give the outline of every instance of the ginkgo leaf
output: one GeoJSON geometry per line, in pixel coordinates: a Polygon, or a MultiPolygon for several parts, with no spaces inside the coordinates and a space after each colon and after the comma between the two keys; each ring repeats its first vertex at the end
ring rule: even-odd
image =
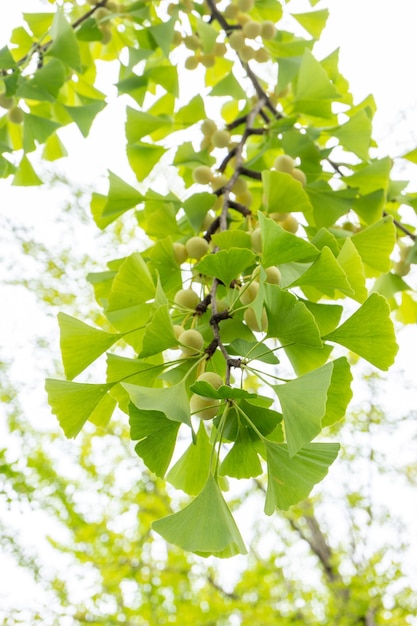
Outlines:
{"type": "Polygon", "coordinates": [[[258,215],[262,238],[262,262],[265,267],[298,261],[314,260],[319,254],[319,250],[312,244],[288,232],[273,220],[264,216],[261,212],[258,215]]]}
{"type": "Polygon", "coordinates": [[[113,281],[109,299],[108,311],[112,311],[129,308],[144,303],[152,297],[155,293],[155,286],[147,266],[140,253],[132,253],[122,264],[113,281]]]}
{"type": "Polygon", "coordinates": [[[352,294],[352,289],[349,284],[347,277],[345,273],[328,247],[324,247],[319,255],[308,269],[297,279],[289,286],[312,286],[319,290],[325,294],[331,296],[334,290],[337,289],[348,294],[352,294]]]}
{"type": "Polygon", "coordinates": [[[63,380],[47,379],[45,386],[48,396],[48,400],[52,411],[56,416],[67,438],[74,438],[80,431],[85,423],[97,408],[99,404],[113,385],[111,384],[95,384],[77,383],[63,380]]]}
{"type": "Polygon", "coordinates": [[[352,242],[351,238],[346,238],[342,247],[337,257],[337,262],[344,271],[353,292],[351,295],[352,298],[361,303],[365,301],[368,295],[365,273],[362,259],[356,247],[352,242]]]}
{"type": "Polygon", "coordinates": [[[128,393],[134,405],[140,409],[150,411],[158,411],[164,414],[170,420],[184,423],[190,425],[190,412],[188,396],[186,391],[185,384],[183,382],[171,387],[157,388],[144,387],[128,383],[121,383],[128,393]]]}
{"type": "Polygon", "coordinates": [[[231,248],[227,250],[221,250],[213,255],[208,255],[201,260],[195,267],[198,272],[215,277],[222,281],[225,285],[229,285],[233,279],[237,278],[245,269],[253,264],[256,258],[254,254],[251,250],[240,248],[231,248]]]}
{"type": "Polygon", "coordinates": [[[167,541],[180,547],[184,550],[194,552],[202,556],[214,555],[221,558],[225,558],[240,554],[246,554],[246,548],[232,515],[225,502],[218,485],[213,476],[209,476],[205,486],[199,495],[187,506],[178,512],[156,521],[152,524],[152,528],[167,541]]]}
{"type": "Polygon", "coordinates": [[[305,446],[294,456],[290,458],[286,445],[264,440],[267,454],[268,476],[268,484],[265,505],[265,513],[270,516],[276,509],[287,510],[308,496],[314,486],[326,476],[329,467],[336,459],[340,446],[334,443],[312,443],[305,446]]]}
{"type": "Polygon", "coordinates": [[[57,315],[60,329],[60,344],[62,357],[65,373],[68,379],[73,379],[110,347],[122,336],[118,334],[111,334],[92,327],[71,316],[61,312],[57,315]]]}
{"type": "Polygon", "coordinates": [[[140,353],[140,358],[146,357],[160,353],[164,350],[178,346],[178,340],[175,336],[171,319],[168,305],[163,305],[156,310],[149,323],[147,324],[143,338],[142,349],[140,353]]]}
{"type": "Polygon", "coordinates": [[[55,14],[50,31],[52,42],[48,49],[46,54],[60,60],[61,62],[77,71],[81,71],[81,59],[80,52],[76,36],[74,30],[71,25],[67,20],[61,8],[59,8],[55,14]]]}
{"type": "Polygon", "coordinates": [[[302,185],[289,174],[273,170],[264,170],[262,173],[262,178],[264,194],[264,202],[266,210],[270,212],[309,212],[313,210],[308,196],[302,185]]]}
{"type": "Polygon", "coordinates": [[[299,73],[295,95],[295,110],[311,115],[325,118],[331,116],[331,101],[338,99],[339,94],[331,82],[327,73],[320,63],[314,57],[308,48],[306,48],[303,57],[299,73]]]}
{"type": "Polygon", "coordinates": [[[327,396],[332,377],[333,363],[328,363],[322,367],[281,385],[272,386],[278,397],[281,405],[289,454],[291,458],[306,444],[312,441],[322,430],[321,422],[326,412],[327,396]]]}
{"type": "Polygon", "coordinates": [[[268,336],[278,338],[283,345],[294,343],[298,343],[318,347],[322,347],[322,341],[320,337],[319,329],[312,315],[305,305],[289,292],[282,290],[279,286],[266,284],[265,289],[266,294],[265,302],[268,318],[268,336]]]}
{"type": "Polygon", "coordinates": [[[396,230],[391,216],[386,216],[377,222],[353,235],[351,239],[358,251],[363,261],[371,267],[386,273],[391,269],[392,263],[390,256],[396,242],[396,230]]]}
{"type": "Polygon", "coordinates": [[[164,477],[172,457],[174,450],[180,424],[169,419],[162,413],[156,410],[143,410],[130,403],[129,408],[130,435],[132,440],[140,440],[135,447],[135,451],[143,460],[146,466],[159,477],[164,477]]]}
{"type": "Polygon", "coordinates": [[[373,293],[356,312],[334,331],[325,336],[325,339],[342,345],[354,352],[382,370],[386,370],[393,364],[398,348],[395,338],[394,328],[390,316],[390,308],[385,298],[379,294],[373,293]]]}
{"type": "Polygon", "coordinates": [[[237,478],[249,478],[259,476],[262,472],[262,467],[253,441],[248,434],[246,427],[240,427],[238,436],[235,442],[221,464],[219,471],[220,475],[224,475],[237,478]]]}
{"type": "Polygon", "coordinates": [[[345,416],[348,405],[353,396],[353,392],[351,388],[352,376],[349,364],[344,356],[333,361],[333,368],[331,382],[328,390],[326,408],[326,413],[322,421],[322,428],[329,426],[340,420],[345,416]]]}
{"type": "Polygon", "coordinates": [[[201,421],[196,438],[169,471],[166,478],[176,489],[180,489],[190,495],[197,495],[203,488],[208,478],[210,465],[210,460],[212,453],[212,448],[203,422],[201,421]]]}

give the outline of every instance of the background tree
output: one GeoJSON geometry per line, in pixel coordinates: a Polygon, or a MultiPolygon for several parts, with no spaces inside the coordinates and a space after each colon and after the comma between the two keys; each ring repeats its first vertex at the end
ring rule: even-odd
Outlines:
{"type": "Polygon", "coordinates": [[[24,151],[18,164],[3,156],[3,176],[13,175],[15,185],[40,183],[27,155],[45,142],[44,157],[54,160],[64,155],[58,128],[74,121],[86,136],[96,114],[105,106],[104,95],[95,88],[97,59],[119,62],[118,90],[136,103],[127,109],[126,134],[128,161],[141,186],[133,186],[110,172],[108,195],[93,194],[92,213],[101,229],[135,206],[138,223],[153,243],[143,251],[109,263],[107,271],[89,275],[104,313],[101,331],[62,313],[59,317],[64,368],[68,381],[48,380],[47,388],[52,408],[68,437],[77,435],[87,420],[105,427],[117,405],[130,416],[131,438],[139,441],[135,449],[154,473],[196,498],[185,509],[153,524],[166,539],[198,554],[224,556],[245,552],[244,543],[221,494],[226,478],[251,478],[269,472],[265,508],[268,514],[304,499],[337,456],[338,445],[313,441],[323,428],[341,420],[351,396],[349,363],[343,355],[329,361],[334,342],[387,370],[397,353],[386,295],[404,321],[414,317],[415,304],[402,277],[414,260],[414,248],[400,243],[396,273],[392,273],[390,256],[398,238],[414,241],[413,229],[401,223],[401,205],[415,203],[414,195],[403,192],[405,184],[390,180],[391,159],[370,157],[373,99],[354,105],[346,82],[337,70],[337,53],[319,62],[310,51],[324,26],[328,11],[317,10],[294,16],[311,37],[304,39],[281,29],[282,5],[268,0],[217,5],[212,2],[172,4],[138,2],[128,6],[102,1],[89,8],[68,4],[68,17],[62,12],[26,16],[28,30],[16,29],[11,46],[2,50],[3,96],[2,141],[5,151],[24,151]],[[71,382],[116,342],[122,346],[121,356],[108,353],[106,383],[71,382]],[[151,171],[159,163],[173,163],[173,184],[179,191],[152,189],[151,171]],[[187,70],[203,81],[204,100],[198,92],[180,94],[179,85],[184,85],[187,70]],[[180,425],[190,444],[181,459],[169,470],[180,425]],[[178,50],[192,51],[179,72],[178,50]],[[204,528],[197,526],[208,510],[213,516],[204,528]],[[195,124],[201,130],[201,144],[195,142],[195,124]],[[200,190],[191,184],[210,185],[210,192],[200,190]],[[171,350],[181,347],[179,359],[171,350]]]}

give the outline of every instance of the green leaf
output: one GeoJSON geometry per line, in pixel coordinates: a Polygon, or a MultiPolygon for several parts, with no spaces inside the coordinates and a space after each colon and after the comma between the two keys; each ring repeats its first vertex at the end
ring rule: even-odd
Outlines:
{"type": "Polygon", "coordinates": [[[294,109],[296,111],[310,115],[324,118],[332,116],[331,104],[333,100],[338,99],[339,95],[329,78],[327,73],[320,63],[315,59],[310,50],[306,48],[303,57],[300,69],[295,92],[294,109]]]}
{"type": "Polygon", "coordinates": [[[97,384],[75,383],[70,381],[47,379],[45,386],[52,412],[56,415],[61,426],[67,438],[73,438],[78,434],[86,422],[97,408],[113,384],[97,384]]]}
{"type": "Polygon", "coordinates": [[[232,355],[240,356],[250,361],[257,360],[270,364],[278,364],[279,360],[271,349],[262,342],[250,342],[240,338],[238,338],[231,343],[228,347],[228,352],[232,355]]]}
{"type": "Polygon", "coordinates": [[[275,22],[279,21],[281,19],[283,12],[282,8],[281,3],[276,0],[255,0],[255,5],[253,10],[255,14],[261,18],[261,20],[271,20],[275,22]]]}
{"type": "Polygon", "coordinates": [[[116,219],[127,210],[132,208],[144,200],[143,196],[138,191],[112,172],[108,171],[109,183],[109,189],[107,199],[101,214],[103,218],[108,218],[107,224],[116,219]]]}
{"type": "Polygon", "coordinates": [[[393,364],[395,356],[398,350],[393,326],[390,316],[389,305],[383,296],[373,293],[360,308],[339,327],[334,331],[325,336],[325,339],[342,345],[354,352],[382,370],[387,370],[393,364]]]}
{"type": "Polygon", "coordinates": [[[197,495],[203,488],[207,481],[210,467],[210,460],[212,452],[212,447],[209,441],[204,424],[201,422],[196,437],[196,441],[191,444],[184,453],[167,474],[166,479],[177,489],[179,489],[190,495],[197,495]]]}
{"type": "Polygon", "coordinates": [[[417,148],[414,149],[408,152],[400,157],[408,160],[413,163],[417,164],[417,148]]]}
{"type": "Polygon", "coordinates": [[[125,126],[127,140],[129,144],[134,144],[139,141],[144,137],[150,135],[155,131],[165,127],[168,128],[172,127],[172,119],[153,115],[130,107],[126,107],[127,118],[125,126]]]}
{"type": "Polygon", "coordinates": [[[317,11],[304,13],[293,14],[295,13],[291,14],[294,19],[313,37],[319,39],[322,32],[326,24],[330,12],[326,9],[317,11]]]}
{"type": "Polygon", "coordinates": [[[21,160],[15,172],[12,184],[14,186],[37,186],[43,184],[41,179],[37,175],[33,167],[28,158],[24,155],[21,160]]]}
{"type": "Polygon", "coordinates": [[[44,118],[29,114],[25,114],[25,119],[24,127],[23,148],[26,153],[33,151],[37,147],[37,143],[43,144],[51,134],[60,128],[60,124],[44,118]]]}
{"type": "Polygon", "coordinates": [[[122,336],[118,334],[110,334],[92,327],[67,314],[61,312],[57,314],[60,330],[60,344],[64,368],[67,378],[71,380],[79,374],[119,339],[122,336]]]}
{"type": "Polygon", "coordinates": [[[368,296],[368,292],[366,286],[366,279],[362,259],[355,246],[350,238],[346,238],[337,258],[337,262],[344,271],[348,279],[349,284],[353,292],[354,293],[350,294],[352,298],[361,303],[365,301],[368,296]]]}
{"type": "Polygon", "coordinates": [[[368,194],[357,197],[353,204],[353,210],[368,224],[373,224],[382,218],[386,197],[385,191],[381,189],[368,194]]]}
{"type": "Polygon", "coordinates": [[[293,457],[304,445],[311,442],[322,430],[321,422],[326,412],[327,395],[331,380],[333,367],[331,362],[322,367],[281,385],[271,385],[279,398],[282,410],[289,456],[293,457]]]}
{"type": "Polygon", "coordinates": [[[164,414],[170,420],[183,423],[190,425],[190,412],[188,396],[186,390],[185,383],[180,383],[171,387],[157,388],[142,387],[128,383],[121,383],[128,393],[134,405],[139,409],[146,411],[156,411],[164,414]]]}
{"type": "Polygon", "coordinates": [[[176,545],[184,550],[194,552],[202,556],[214,555],[221,558],[225,558],[240,554],[246,554],[246,549],[241,536],[234,520],[221,493],[219,486],[213,477],[209,476],[206,485],[198,496],[187,506],[182,510],[153,523],[151,527],[167,541],[176,545]]]}
{"type": "Polygon", "coordinates": [[[0,49],[0,69],[9,69],[13,68],[17,65],[16,64],[12,55],[8,47],[4,45],[4,47],[0,49]]]}
{"type": "Polygon", "coordinates": [[[383,272],[387,272],[391,269],[392,263],[390,256],[396,242],[396,230],[391,216],[386,216],[374,224],[353,235],[351,239],[358,251],[364,263],[371,267],[383,272]]]}
{"type": "Polygon", "coordinates": [[[78,127],[83,137],[87,137],[90,131],[92,125],[98,113],[106,107],[105,102],[97,101],[85,105],[73,107],[74,106],[66,106],[64,107],[68,114],[78,127]]]}
{"type": "Polygon", "coordinates": [[[238,479],[256,477],[262,473],[262,467],[256,449],[252,440],[249,435],[246,427],[240,427],[238,436],[235,442],[221,464],[219,471],[220,475],[233,477],[238,479]]]}
{"type": "Polygon", "coordinates": [[[105,428],[110,420],[112,416],[117,405],[117,400],[108,393],[103,396],[101,401],[97,404],[95,408],[89,416],[88,420],[95,425],[101,428],[105,428]]]}
{"type": "Polygon", "coordinates": [[[198,234],[201,230],[204,219],[209,209],[213,206],[214,202],[213,194],[206,192],[194,194],[183,203],[184,211],[195,233],[198,234]]]}
{"type": "Polygon", "coordinates": [[[61,62],[77,71],[81,71],[81,60],[79,48],[75,33],[72,27],[67,20],[62,10],[59,8],[55,14],[50,33],[51,34],[52,42],[46,53],[49,56],[59,59],[61,62]]]}
{"type": "Polygon", "coordinates": [[[109,304],[107,312],[130,308],[144,303],[155,296],[155,286],[145,262],[140,253],[134,253],[123,261],[113,281],[111,291],[109,297],[109,304]]]}
{"type": "Polygon", "coordinates": [[[350,386],[353,378],[350,369],[349,363],[344,356],[333,361],[333,367],[331,383],[328,391],[326,409],[326,413],[322,421],[322,428],[329,426],[339,421],[345,416],[348,405],[353,396],[353,393],[350,386]]]}
{"type": "Polygon", "coordinates": [[[153,37],[157,44],[161,49],[166,57],[168,58],[174,34],[174,29],[176,22],[176,18],[172,18],[166,22],[162,22],[148,28],[148,33],[153,37]]]}
{"type": "Polygon", "coordinates": [[[45,143],[44,149],[42,153],[43,159],[50,161],[54,161],[63,157],[67,156],[67,152],[59,137],[55,133],[49,137],[45,143]]]}
{"type": "Polygon", "coordinates": [[[308,242],[293,234],[288,232],[272,219],[266,217],[259,211],[258,217],[261,230],[262,244],[262,263],[264,267],[305,260],[313,260],[319,255],[319,251],[315,246],[308,242]]]}
{"type": "MultiPolygon", "coordinates": [[[[284,439],[281,425],[282,419],[282,414],[267,407],[272,403],[271,398],[266,398],[258,395],[256,398],[249,398],[239,401],[239,406],[243,412],[249,419],[259,432],[264,436],[270,435],[274,432],[274,441],[282,441],[284,439]]],[[[249,423],[248,428],[250,435],[253,440],[258,440],[259,436],[249,423]]]]}
{"type": "Polygon", "coordinates": [[[210,24],[206,22],[199,18],[198,17],[196,21],[197,25],[197,29],[199,36],[201,40],[203,52],[206,54],[212,53],[218,36],[218,31],[210,24]]]}
{"type": "Polygon", "coordinates": [[[242,248],[231,248],[227,250],[220,250],[215,254],[204,257],[195,267],[197,271],[203,274],[216,277],[220,280],[227,286],[250,266],[254,263],[256,258],[254,253],[250,250],[242,248]]]}
{"type": "Polygon", "coordinates": [[[268,484],[265,505],[265,513],[270,516],[276,509],[287,510],[293,505],[306,498],[315,484],[319,482],[327,475],[329,466],[333,463],[337,456],[340,446],[333,443],[314,443],[306,445],[294,456],[290,457],[285,444],[274,443],[264,440],[267,453],[268,475],[268,484]]]}
{"type": "Polygon", "coordinates": [[[315,347],[298,344],[293,345],[285,346],[285,351],[294,370],[297,375],[302,375],[307,373],[320,367],[327,362],[334,346],[324,345],[321,347],[315,347]]]}
{"type": "Polygon", "coordinates": [[[343,306],[332,304],[327,304],[311,302],[307,300],[301,300],[312,314],[319,328],[321,335],[328,333],[335,329],[340,320],[341,315],[343,311],[343,306]]]}
{"type": "Polygon", "coordinates": [[[178,110],[175,114],[175,125],[187,127],[192,125],[201,120],[206,118],[205,108],[203,99],[199,94],[190,100],[190,102],[178,110]]]}
{"type": "Polygon", "coordinates": [[[344,148],[353,152],[363,160],[367,160],[369,158],[368,153],[371,140],[372,128],[372,123],[369,117],[363,109],[351,117],[349,121],[331,132],[339,141],[344,148]]]}
{"type": "Polygon", "coordinates": [[[236,387],[231,387],[227,385],[223,385],[216,389],[211,384],[206,381],[195,381],[190,387],[190,391],[207,398],[220,399],[222,400],[227,399],[234,399],[253,398],[257,397],[255,394],[243,389],[236,387]]]}
{"type": "Polygon", "coordinates": [[[220,248],[226,250],[232,248],[245,248],[252,249],[252,242],[249,233],[239,230],[227,230],[222,232],[216,233],[211,238],[214,244],[220,248]]]}
{"type": "Polygon", "coordinates": [[[315,224],[319,227],[326,227],[334,224],[341,216],[346,214],[351,210],[356,194],[355,190],[349,189],[333,190],[328,184],[323,181],[318,181],[313,184],[308,186],[307,193],[313,206],[315,224]]]}
{"type": "Polygon", "coordinates": [[[264,197],[264,204],[267,211],[272,212],[302,212],[304,213],[312,211],[312,206],[306,192],[299,181],[297,181],[289,174],[273,170],[263,170],[262,177],[264,197]]]}
{"type": "Polygon", "coordinates": [[[53,18],[53,13],[46,13],[23,13],[23,16],[31,31],[36,38],[41,39],[45,36],[51,25],[53,18]]]}
{"type": "Polygon", "coordinates": [[[335,288],[345,293],[352,294],[352,290],[350,286],[345,273],[328,247],[324,247],[320,254],[307,271],[296,280],[291,283],[290,287],[297,286],[312,286],[318,289],[323,293],[331,297],[335,288]]]}
{"type": "Polygon", "coordinates": [[[386,192],[389,184],[389,177],[392,166],[392,160],[387,157],[382,159],[373,161],[370,165],[366,165],[350,176],[346,176],[342,179],[348,186],[358,188],[362,194],[368,194],[381,189],[386,192]]]}
{"type": "Polygon", "coordinates": [[[132,440],[141,440],[135,447],[135,451],[143,460],[146,466],[159,477],[163,478],[171,460],[175,446],[180,424],[166,418],[164,414],[155,410],[144,410],[140,409],[134,405],[130,403],[129,408],[130,435],[132,440]]]}
{"type": "Polygon", "coordinates": [[[267,284],[265,287],[266,293],[265,304],[268,317],[268,336],[278,338],[282,345],[297,343],[315,347],[322,347],[322,343],[318,327],[313,316],[304,304],[293,295],[277,286],[267,284]]]}
{"type": "Polygon", "coordinates": [[[178,340],[174,334],[173,327],[168,305],[163,305],[157,309],[146,327],[143,339],[143,346],[139,356],[141,358],[147,357],[161,352],[169,348],[175,348],[178,344],[178,340]]]}
{"type": "Polygon", "coordinates": [[[231,71],[227,76],[218,82],[212,89],[209,94],[211,96],[226,96],[235,100],[246,100],[247,95],[236,78],[231,71]]]}
{"type": "Polygon", "coordinates": [[[140,142],[138,143],[127,145],[127,156],[131,167],[136,176],[137,180],[141,182],[148,176],[154,167],[159,161],[163,155],[167,150],[161,146],[140,142]]]}
{"type": "Polygon", "coordinates": [[[112,353],[107,353],[107,382],[117,382],[129,378],[130,382],[147,386],[158,386],[156,380],[164,370],[164,365],[153,362],[153,360],[147,361],[134,358],[123,357],[112,353]]]}

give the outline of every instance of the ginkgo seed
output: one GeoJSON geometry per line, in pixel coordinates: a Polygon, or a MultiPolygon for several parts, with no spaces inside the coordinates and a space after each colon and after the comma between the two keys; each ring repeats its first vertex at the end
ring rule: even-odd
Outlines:
{"type": "Polygon", "coordinates": [[[274,162],[274,167],[277,171],[291,174],[295,167],[294,159],[290,155],[282,154],[277,157],[274,162]]]}
{"type": "Polygon", "coordinates": [[[190,50],[194,51],[199,49],[201,45],[199,37],[197,35],[193,34],[194,35],[189,35],[184,37],[183,41],[186,47],[190,50]]]}
{"type": "Polygon", "coordinates": [[[180,344],[180,348],[182,352],[185,356],[193,356],[199,353],[202,349],[204,345],[204,341],[203,337],[200,332],[194,329],[190,329],[184,331],[179,335],[178,340],[180,344]]]}
{"type": "Polygon", "coordinates": [[[280,226],[286,230],[287,231],[294,234],[297,232],[298,228],[299,225],[297,220],[294,216],[290,215],[288,215],[285,219],[280,221],[280,226]]]}
{"type": "Polygon", "coordinates": [[[307,180],[306,176],[303,171],[297,168],[296,168],[292,170],[291,175],[295,180],[299,181],[302,185],[302,186],[306,186],[307,180]]]}
{"type": "Polygon", "coordinates": [[[237,5],[240,11],[244,12],[248,12],[249,11],[253,8],[254,4],[254,0],[237,0],[237,5]]]}
{"type": "Polygon", "coordinates": [[[12,106],[8,111],[8,117],[9,121],[15,124],[22,124],[24,119],[24,115],[22,110],[17,106],[12,106]]]}
{"type": "Polygon", "coordinates": [[[224,384],[224,381],[217,373],[208,371],[203,373],[197,378],[197,381],[202,381],[210,383],[215,389],[217,389],[224,384]]]}
{"type": "Polygon", "coordinates": [[[257,228],[251,232],[251,240],[252,246],[255,251],[259,253],[262,251],[262,240],[260,228],[257,228]]]}
{"type": "Polygon", "coordinates": [[[265,332],[267,329],[268,323],[267,314],[264,308],[262,312],[261,327],[259,324],[255,312],[253,308],[249,307],[244,314],[244,320],[248,327],[252,330],[256,332],[265,332]]]}
{"type": "Polygon", "coordinates": [[[240,299],[243,304],[248,304],[252,302],[256,298],[259,288],[259,282],[255,281],[250,282],[252,283],[247,283],[243,284],[241,288],[240,299]]]}
{"type": "Polygon", "coordinates": [[[217,130],[217,126],[215,122],[210,119],[206,119],[202,122],[201,127],[201,132],[202,132],[204,136],[210,136],[217,130]]]}
{"type": "Polygon", "coordinates": [[[197,415],[200,419],[207,420],[213,419],[217,415],[219,407],[220,401],[217,399],[208,399],[203,397],[196,394],[193,394],[190,399],[190,407],[191,413],[197,415]]]}
{"type": "Polygon", "coordinates": [[[196,292],[193,289],[189,288],[187,289],[182,289],[177,292],[174,297],[174,303],[178,306],[183,308],[190,309],[194,310],[199,302],[199,298],[196,292]]]}
{"type": "Polygon", "coordinates": [[[261,24],[255,21],[250,20],[244,24],[242,31],[245,36],[246,37],[250,39],[254,39],[260,35],[261,31],[261,24]]]}
{"type": "Polygon", "coordinates": [[[13,105],[14,101],[15,100],[11,97],[7,97],[3,92],[1,95],[0,93],[0,107],[6,109],[11,109],[13,105]]]}
{"type": "Polygon", "coordinates": [[[179,242],[174,242],[173,245],[173,251],[176,262],[180,265],[186,261],[188,257],[187,251],[185,245],[179,242]]]}
{"type": "Polygon", "coordinates": [[[228,146],[230,142],[230,134],[227,130],[219,129],[218,128],[213,134],[211,138],[212,142],[213,145],[218,148],[224,148],[228,146]]]}
{"type": "Polygon", "coordinates": [[[185,69],[190,70],[192,70],[196,69],[199,63],[199,60],[197,56],[194,55],[189,57],[188,56],[185,60],[185,64],[184,62],[185,69]]]}
{"type": "Polygon", "coordinates": [[[276,29],[275,24],[271,21],[266,20],[268,21],[264,21],[261,25],[261,34],[262,38],[266,40],[270,40],[274,38],[276,34],[276,29]]]}
{"type": "Polygon", "coordinates": [[[236,30],[234,31],[233,31],[229,38],[229,43],[230,47],[236,51],[239,51],[244,47],[245,43],[245,38],[241,30],[236,30]]]}
{"type": "Polygon", "coordinates": [[[193,170],[192,175],[193,179],[196,183],[204,185],[210,183],[213,178],[213,172],[208,166],[202,165],[197,167],[193,170]]]}
{"type": "Polygon", "coordinates": [[[209,248],[209,244],[207,240],[201,237],[196,236],[191,238],[186,242],[185,246],[187,253],[190,258],[199,259],[203,257],[208,252],[209,248]]]}

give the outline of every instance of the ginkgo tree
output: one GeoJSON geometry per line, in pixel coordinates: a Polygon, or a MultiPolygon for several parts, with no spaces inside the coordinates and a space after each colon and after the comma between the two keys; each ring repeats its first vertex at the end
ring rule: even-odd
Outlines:
{"type": "Polygon", "coordinates": [[[86,276],[104,313],[102,329],[60,312],[61,351],[66,380],[46,380],[49,403],[67,437],[76,437],[87,421],[105,428],[117,407],[129,416],[130,432],[137,454],[150,470],[193,498],[185,508],[154,522],[152,528],[170,542],[203,556],[229,557],[247,550],[223,495],[228,480],[266,476],[265,514],[288,508],[307,497],[337,457],[339,444],[319,439],[323,429],[342,420],[352,395],[349,356],[355,354],[384,371],[392,365],[397,351],[391,311],[403,322],[416,321],[417,305],[404,278],[416,257],[414,226],[403,222],[403,206],[417,207],[417,195],[407,191],[407,182],[391,180],[392,159],[376,155],[371,126],[375,107],[372,96],[355,105],[346,80],[338,71],[338,50],[318,61],[312,50],[326,23],[328,10],[318,9],[292,15],[295,31],[285,30],[289,15],[286,3],[269,0],[92,2],[53,2],[49,12],[24,14],[25,24],[14,29],[9,45],[0,50],[0,105],[5,113],[0,119],[0,176],[11,177],[14,185],[36,185],[42,182],[32,158],[33,152],[52,162],[67,155],[59,129],[74,123],[86,137],[96,117],[106,106],[106,95],[95,86],[104,62],[118,63],[117,93],[127,101],[125,131],[127,160],[138,184],[133,185],[114,172],[108,172],[108,194],[93,193],[90,210],[100,230],[132,211],[149,244],[127,257],[111,260],[103,271],[86,276]],[[84,371],[107,353],[107,379],[92,384],[84,371]]]}

